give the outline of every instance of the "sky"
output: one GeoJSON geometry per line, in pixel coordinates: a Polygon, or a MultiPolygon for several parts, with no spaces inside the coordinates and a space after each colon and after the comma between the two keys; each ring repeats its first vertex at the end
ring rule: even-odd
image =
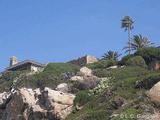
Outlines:
{"type": "Polygon", "coordinates": [[[131,16],[135,21],[134,26],[134,30],[132,30],[132,36],[137,34],[141,34],[147,37],[158,46],[160,45],[160,40],[159,36],[160,32],[160,0],[92,0],[0,0],[0,67],[0,71],[3,71],[5,67],[9,67],[9,59],[12,55],[18,57],[19,61],[22,61],[26,59],[31,59],[42,63],[51,62],[66,62],[72,59],[74,59],[87,54],[100,58],[104,53],[110,50],[117,51],[124,54],[123,48],[128,40],[128,34],[121,27],[121,21],[125,15],[131,16]]]}

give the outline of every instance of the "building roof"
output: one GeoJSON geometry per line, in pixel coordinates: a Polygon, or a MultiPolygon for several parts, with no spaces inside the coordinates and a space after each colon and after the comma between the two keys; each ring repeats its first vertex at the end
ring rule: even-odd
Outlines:
{"type": "Polygon", "coordinates": [[[6,70],[11,70],[11,69],[19,67],[24,65],[30,63],[38,67],[44,67],[45,65],[35,61],[31,60],[25,60],[23,61],[18,63],[12,66],[6,68],[6,70]]]}

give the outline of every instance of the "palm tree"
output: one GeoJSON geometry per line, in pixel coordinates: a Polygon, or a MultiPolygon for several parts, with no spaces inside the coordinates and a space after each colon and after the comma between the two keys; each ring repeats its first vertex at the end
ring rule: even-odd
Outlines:
{"type": "MultiPolygon", "coordinates": [[[[148,47],[150,47],[154,45],[154,43],[150,43],[152,42],[146,37],[142,37],[142,35],[140,34],[138,35],[134,35],[133,37],[133,41],[131,43],[131,47],[132,45],[131,49],[133,50],[137,50],[141,48],[148,47]]],[[[126,52],[130,51],[129,50],[129,47],[127,46],[122,49],[127,49],[126,52]]],[[[128,42],[127,44],[129,44],[128,42]]]]}
{"type": "Polygon", "coordinates": [[[102,60],[113,60],[117,61],[119,56],[120,56],[122,55],[117,52],[111,51],[112,50],[109,51],[102,56],[102,60]]]}
{"type": "Polygon", "coordinates": [[[129,39],[129,54],[131,54],[131,31],[134,27],[133,28],[133,24],[135,21],[129,16],[125,16],[122,20],[122,22],[121,27],[125,29],[126,32],[128,29],[129,39]]]}

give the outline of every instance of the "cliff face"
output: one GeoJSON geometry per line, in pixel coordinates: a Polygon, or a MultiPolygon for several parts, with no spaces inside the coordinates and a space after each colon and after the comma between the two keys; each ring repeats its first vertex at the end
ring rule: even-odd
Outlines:
{"type": "Polygon", "coordinates": [[[75,97],[73,94],[65,93],[58,91],[53,90],[49,88],[45,88],[44,90],[36,89],[35,90],[24,88],[22,88],[15,91],[16,92],[8,93],[1,93],[0,96],[0,119],[3,120],[40,120],[44,119],[51,120],[56,120],[63,119],[72,111],[73,107],[73,101],[75,97]]]}

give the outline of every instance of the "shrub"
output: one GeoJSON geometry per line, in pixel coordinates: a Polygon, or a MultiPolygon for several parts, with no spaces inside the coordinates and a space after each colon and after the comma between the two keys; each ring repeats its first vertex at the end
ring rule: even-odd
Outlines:
{"type": "Polygon", "coordinates": [[[140,56],[142,56],[144,60],[145,60],[148,65],[152,62],[152,60],[156,59],[160,59],[160,47],[154,48],[156,47],[146,47],[148,48],[139,49],[135,54],[135,55],[140,56]]]}
{"type": "Polygon", "coordinates": [[[94,75],[101,78],[105,77],[109,77],[110,76],[110,72],[108,70],[104,69],[100,70],[102,69],[98,69],[94,71],[93,70],[93,75],[94,75]]]}
{"type": "Polygon", "coordinates": [[[132,54],[130,55],[125,56],[121,59],[122,60],[118,62],[118,65],[126,65],[126,62],[131,58],[135,56],[132,54]]]}
{"type": "Polygon", "coordinates": [[[91,69],[97,69],[102,68],[100,69],[105,68],[118,64],[117,63],[117,62],[113,60],[101,60],[101,61],[93,63],[87,64],[86,66],[91,69]]]}
{"type": "Polygon", "coordinates": [[[156,83],[160,81],[160,73],[154,73],[150,74],[144,78],[140,79],[141,80],[136,81],[136,88],[140,88],[151,89],[156,83]]]}
{"type": "Polygon", "coordinates": [[[147,66],[144,60],[141,56],[134,56],[136,57],[131,57],[131,58],[127,60],[126,65],[133,66],[147,67],[147,66]]]}
{"type": "Polygon", "coordinates": [[[22,72],[20,71],[9,71],[2,73],[2,74],[0,78],[0,90],[1,92],[5,91],[9,91],[10,87],[12,86],[14,81],[16,81],[18,77],[19,77],[22,72]]]}
{"type": "Polygon", "coordinates": [[[48,64],[44,70],[45,74],[46,73],[57,75],[62,75],[63,73],[70,72],[76,72],[80,70],[80,67],[76,65],[68,63],[52,63],[48,64]]]}
{"type": "Polygon", "coordinates": [[[100,93],[104,92],[104,91],[107,87],[111,86],[111,82],[110,84],[112,78],[110,77],[102,79],[94,89],[90,90],[90,93],[96,95],[100,94],[100,93]]]}
{"type": "Polygon", "coordinates": [[[3,72],[1,79],[1,81],[9,81],[14,79],[20,75],[22,73],[19,71],[8,71],[4,73],[3,72]]]}
{"type": "Polygon", "coordinates": [[[81,106],[85,104],[89,101],[89,98],[88,91],[80,91],[76,96],[76,98],[74,100],[74,105],[78,105],[81,106]]]}

